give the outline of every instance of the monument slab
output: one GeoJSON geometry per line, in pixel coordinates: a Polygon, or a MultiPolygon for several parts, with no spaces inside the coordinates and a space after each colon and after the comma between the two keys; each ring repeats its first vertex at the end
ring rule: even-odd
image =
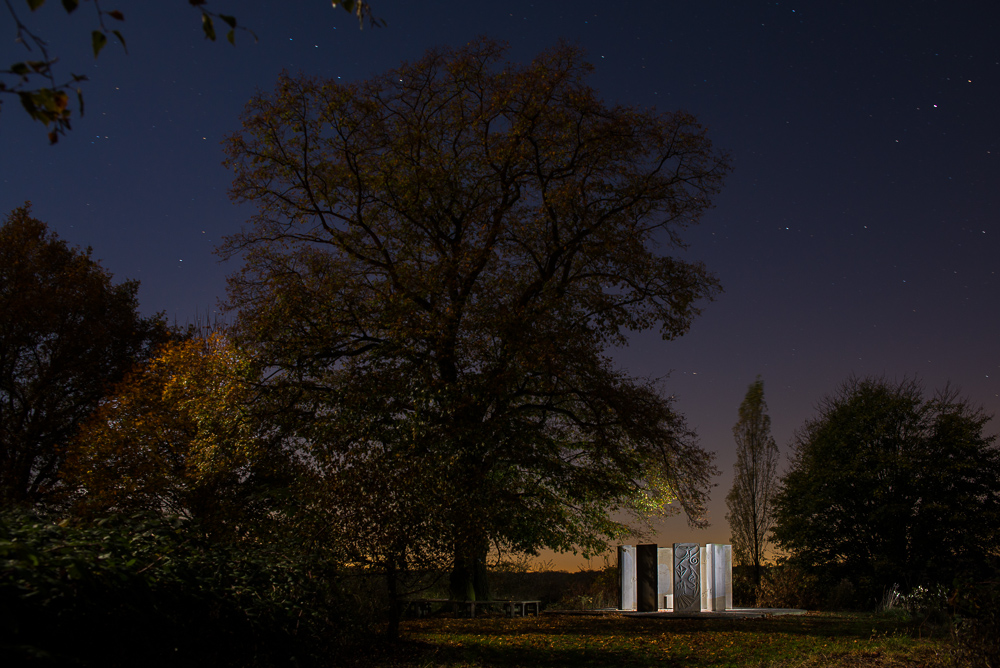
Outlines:
{"type": "Polygon", "coordinates": [[[700,612],[701,608],[701,551],[698,543],[673,543],[674,573],[674,604],[673,608],[675,612],[700,612]]]}
{"type": "Polygon", "coordinates": [[[657,544],[639,544],[636,549],[637,595],[637,611],[642,612],[656,612],[659,607],[657,599],[658,580],[657,575],[657,544]]]}
{"type": "Polygon", "coordinates": [[[657,549],[657,601],[661,608],[668,610],[673,609],[673,550],[669,547],[662,547],[657,549]]]}
{"type": "Polygon", "coordinates": [[[620,584],[618,610],[635,610],[637,605],[636,570],[636,550],[634,546],[628,545],[618,546],[618,560],[620,584]]]}

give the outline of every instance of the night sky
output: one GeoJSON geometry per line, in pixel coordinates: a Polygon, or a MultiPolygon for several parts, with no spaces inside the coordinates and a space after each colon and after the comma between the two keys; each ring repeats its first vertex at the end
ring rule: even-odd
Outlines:
{"type": "MultiPolygon", "coordinates": [[[[661,378],[707,449],[717,452],[722,472],[712,496],[709,530],[692,531],[680,517],[659,524],[658,541],[728,542],[724,498],[731,484],[735,448],[731,432],[741,398],[758,373],[763,377],[775,437],[785,456],[794,431],[813,415],[815,404],[852,374],[920,378],[929,392],[949,382],[993,413],[1000,407],[1000,303],[1000,128],[1000,3],[916,0],[767,2],[755,0],[498,2],[370,0],[386,27],[360,30],[354,17],[322,0],[263,2],[212,0],[207,7],[236,17],[260,38],[238,33],[237,46],[204,40],[198,13],[183,0],[104,2],[124,12],[128,54],[111,41],[96,62],[89,47],[96,20],[89,1],[70,17],[52,0],[32,15],[21,0],[13,5],[61,58],[60,71],[85,74],[86,114],[56,146],[49,146],[43,126],[28,119],[15,97],[0,98],[0,214],[31,200],[34,214],[71,243],[90,247],[117,279],[139,279],[142,312],[162,312],[180,324],[213,318],[237,263],[220,264],[212,251],[224,235],[237,231],[252,211],[230,204],[220,141],[239,128],[241,108],[256,90],[270,91],[282,70],[352,81],[385,71],[438,45],[459,46],[482,34],[511,43],[510,60],[525,62],[561,38],[584,47],[595,68],[591,82],[607,102],[690,111],[705,125],[715,146],[731,153],[735,169],[701,225],[688,231],[686,258],[702,260],[719,276],[725,291],[680,340],[663,343],[655,333],[638,335],[614,357],[634,375],[661,378]]],[[[14,42],[14,25],[2,9],[3,65],[32,57],[14,42]]],[[[573,567],[580,561],[559,559],[555,565],[573,567]]]]}

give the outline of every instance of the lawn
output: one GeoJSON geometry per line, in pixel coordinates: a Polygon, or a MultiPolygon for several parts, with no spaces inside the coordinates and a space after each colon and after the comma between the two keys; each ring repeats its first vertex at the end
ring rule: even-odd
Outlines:
{"type": "Polygon", "coordinates": [[[741,667],[770,668],[873,667],[886,668],[950,666],[948,636],[942,629],[930,638],[926,627],[892,618],[867,614],[813,614],[744,620],[692,620],[544,614],[539,618],[422,619],[403,623],[403,642],[360,659],[358,663],[371,666],[408,665],[432,668],[539,666],[565,667],[656,666],[741,667]]]}

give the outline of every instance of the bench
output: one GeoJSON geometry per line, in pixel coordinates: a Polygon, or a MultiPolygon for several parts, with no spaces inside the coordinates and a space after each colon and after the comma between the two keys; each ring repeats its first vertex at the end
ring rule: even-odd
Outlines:
{"type": "Polygon", "coordinates": [[[540,600],[498,600],[476,601],[455,601],[448,599],[407,599],[402,602],[404,613],[412,609],[418,618],[429,615],[435,605],[445,606],[450,603],[454,612],[467,613],[470,618],[474,618],[477,607],[481,610],[489,608],[500,608],[510,617],[518,616],[525,617],[530,611],[537,617],[540,612],[540,600]]]}

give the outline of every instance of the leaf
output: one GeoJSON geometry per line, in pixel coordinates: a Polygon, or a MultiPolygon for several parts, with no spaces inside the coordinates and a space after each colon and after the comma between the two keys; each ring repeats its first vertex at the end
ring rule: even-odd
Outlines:
{"type": "Polygon", "coordinates": [[[82,90],[81,88],[77,88],[76,90],[78,102],[79,113],[81,117],[84,115],[84,100],[82,90]]]}
{"type": "Polygon", "coordinates": [[[64,8],[67,13],[72,13],[77,7],[79,3],[78,0],[62,0],[62,4],[64,8]]]}
{"type": "Polygon", "coordinates": [[[27,0],[28,5],[31,11],[34,11],[42,5],[44,4],[44,0],[27,0]]]}
{"type": "Polygon", "coordinates": [[[203,14],[202,17],[203,25],[203,29],[207,39],[214,41],[216,40],[216,35],[213,23],[211,17],[207,14],[203,14]]]}
{"type": "Polygon", "coordinates": [[[220,14],[217,16],[231,27],[229,28],[235,28],[237,25],[237,21],[235,17],[228,15],[224,15],[220,14]]]}
{"type": "Polygon", "coordinates": [[[231,30],[228,31],[227,35],[227,39],[231,44],[235,46],[235,31],[231,29],[231,30]]]}
{"type": "Polygon", "coordinates": [[[109,16],[119,21],[123,21],[125,20],[124,16],[121,11],[117,10],[111,10],[113,11],[106,12],[109,16]]]}
{"type": "Polygon", "coordinates": [[[95,57],[96,58],[107,42],[107,36],[102,32],[95,29],[92,33],[92,45],[95,57]]]}
{"type": "Polygon", "coordinates": [[[112,33],[119,40],[123,47],[123,48],[127,54],[127,46],[124,38],[121,33],[117,30],[113,30],[112,33]]]}
{"type": "Polygon", "coordinates": [[[35,96],[30,92],[19,92],[18,94],[23,107],[32,118],[36,120],[41,120],[38,115],[37,107],[35,103],[35,96]]]}
{"type": "Polygon", "coordinates": [[[12,65],[9,71],[14,74],[20,76],[25,76],[31,73],[27,64],[23,62],[19,62],[12,65]]]}

